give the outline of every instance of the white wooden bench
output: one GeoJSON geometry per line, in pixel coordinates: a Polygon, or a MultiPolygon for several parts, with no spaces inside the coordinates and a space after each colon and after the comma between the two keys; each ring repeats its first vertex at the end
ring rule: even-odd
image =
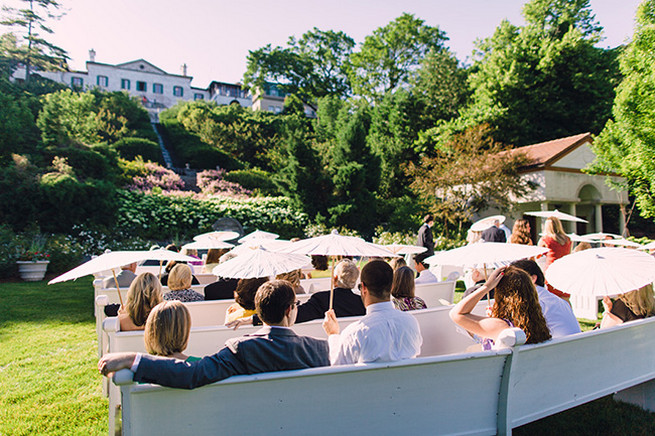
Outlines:
{"type": "Polygon", "coordinates": [[[602,296],[589,296],[572,294],[570,298],[570,302],[574,313],[577,318],[582,318],[592,320],[596,320],[598,317],[599,308],[598,303],[602,300],[602,296]]]}
{"type": "Polygon", "coordinates": [[[428,308],[443,306],[445,301],[448,304],[452,304],[454,299],[456,281],[447,281],[443,282],[424,284],[419,284],[415,286],[415,296],[422,298],[425,302],[428,308]]]}
{"type": "Polygon", "coordinates": [[[312,293],[326,290],[330,290],[331,286],[331,277],[323,277],[319,278],[304,279],[300,280],[300,284],[307,293],[312,293]]]}
{"type": "Polygon", "coordinates": [[[655,406],[655,318],[628,323],[605,330],[581,333],[540,344],[519,346],[499,351],[466,353],[413,359],[391,363],[318,368],[234,377],[194,390],[180,390],[130,382],[132,373],[126,370],[117,373],[114,382],[121,385],[123,435],[168,433],[203,435],[220,433],[285,435],[292,434],[327,435],[356,433],[362,435],[397,434],[510,434],[512,428],[619,391],[618,398],[636,400],[643,406],[655,406]],[[253,412],[245,417],[244,410],[253,412]]]}

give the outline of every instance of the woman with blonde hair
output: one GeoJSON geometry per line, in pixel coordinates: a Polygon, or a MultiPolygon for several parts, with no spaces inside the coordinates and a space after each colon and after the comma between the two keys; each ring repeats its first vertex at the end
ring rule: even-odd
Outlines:
{"type": "Polygon", "coordinates": [[[125,304],[125,308],[119,311],[118,318],[121,331],[125,331],[144,330],[147,318],[153,307],[162,302],[162,287],[156,276],[152,273],[146,272],[137,276],[131,284],[127,293],[127,299],[125,304]]]}
{"type": "Polygon", "coordinates": [[[296,294],[304,294],[306,293],[304,289],[300,284],[300,281],[302,273],[301,269],[296,270],[285,273],[279,274],[274,278],[277,280],[284,280],[290,283],[296,294]]]}
{"type": "Polygon", "coordinates": [[[539,343],[550,339],[551,335],[542,312],[538,299],[538,295],[530,276],[524,271],[513,266],[509,266],[495,270],[485,284],[463,299],[450,310],[450,317],[454,322],[479,338],[483,348],[487,350],[491,349],[502,331],[511,327],[518,327],[526,333],[526,344],[539,343]],[[471,313],[481,298],[491,290],[494,290],[494,304],[492,308],[490,317],[475,315],[471,313]]]}
{"type": "Polygon", "coordinates": [[[171,291],[163,295],[164,300],[178,300],[182,302],[200,301],[204,301],[204,296],[201,294],[190,289],[192,284],[192,278],[191,268],[185,264],[176,264],[171,270],[168,279],[168,286],[171,291]]]}
{"type": "Polygon", "coordinates": [[[517,219],[514,223],[511,236],[509,240],[510,243],[525,245],[533,245],[531,237],[530,228],[530,224],[528,220],[524,219],[517,219]]]}
{"type": "Polygon", "coordinates": [[[603,303],[605,311],[601,324],[601,328],[605,328],[624,323],[633,320],[646,318],[655,315],[655,297],[653,289],[653,284],[648,284],[642,288],[619,295],[616,300],[612,301],[608,296],[603,297],[603,303]]]}
{"type": "Polygon", "coordinates": [[[189,310],[180,302],[176,300],[163,302],[154,307],[146,323],[144,334],[144,341],[146,349],[149,354],[166,357],[170,357],[189,362],[200,360],[199,358],[186,356],[183,352],[187,347],[188,343],[191,325],[191,320],[189,310]]]}
{"type": "Polygon", "coordinates": [[[396,309],[403,311],[408,311],[428,308],[423,299],[415,296],[415,274],[413,270],[407,266],[403,266],[394,271],[391,289],[392,301],[396,309]]]}
{"type": "Polygon", "coordinates": [[[400,257],[393,257],[389,262],[389,264],[395,272],[397,270],[402,267],[407,266],[407,264],[404,258],[400,257]]]}

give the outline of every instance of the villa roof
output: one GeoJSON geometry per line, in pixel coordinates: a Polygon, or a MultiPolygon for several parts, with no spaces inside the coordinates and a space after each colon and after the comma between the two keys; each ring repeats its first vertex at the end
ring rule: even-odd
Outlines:
{"type": "Polygon", "coordinates": [[[553,163],[580,146],[588,142],[592,141],[590,132],[540,143],[521,147],[510,150],[507,152],[511,155],[519,153],[524,153],[529,160],[529,163],[523,167],[524,170],[528,169],[532,170],[549,166],[553,163]]]}

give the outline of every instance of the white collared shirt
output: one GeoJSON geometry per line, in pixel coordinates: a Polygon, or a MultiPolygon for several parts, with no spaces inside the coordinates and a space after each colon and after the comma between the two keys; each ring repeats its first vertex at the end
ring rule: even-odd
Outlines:
{"type": "Polygon", "coordinates": [[[439,281],[435,275],[428,269],[427,269],[420,272],[418,277],[415,280],[415,284],[419,284],[438,283],[439,281]]]}
{"type": "Polygon", "coordinates": [[[535,285],[537,292],[539,301],[543,314],[552,337],[556,338],[581,332],[580,326],[575,316],[569,303],[557,296],[553,294],[543,287],[535,285]]]}
{"type": "Polygon", "coordinates": [[[330,351],[330,361],[332,365],[340,365],[357,363],[386,362],[416,357],[420,352],[422,340],[418,322],[410,313],[396,310],[390,301],[372,304],[367,307],[367,313],[361,320],[350,325],[339,335],[330,335],[328,339],[330,351]]]}

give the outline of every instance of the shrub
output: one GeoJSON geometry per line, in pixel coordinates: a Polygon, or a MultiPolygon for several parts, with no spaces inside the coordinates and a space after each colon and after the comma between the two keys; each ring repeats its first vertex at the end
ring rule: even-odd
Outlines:
{"type": "Polygon", "coordinates": [[[141,156],[146,161],[150,161],[162,164],[164,163],[160,148],[158,144],[148,139],[128,137],[130,138],[124,138],[111,145],[117,151],[121,158],[128,160],[134,160],[137,156],[141,156]]]}
{"type": "Polygon", "coordinates": [[[183,189],[185,185],[182,179],[174,172],[155,163],[149,162],[145,162],[139,156],[133,161],[121,161],[125,182],[126,180],[126,188],[130,190],[145,192],[149,192],[154,189],[160,191],[165,190],[170,191],[183,189]]]}
{"type": "Polygon", "coordinates": [[[225,180],[239,184],[249,190],[254,191],[262,195],[269,196],[281,195],[277,186],[273,181],[271,173],[257,169],[248,169],[246,170],[237,170],[229,171],[224,177],[225,180]]]}
{"type": "Polygon", "coordinates": [[[81,180],[92,179],[102,179],[111,181],[115,181],[116,171],[113,160],[105,156],[95,149],[91,149],[83,146],[72,146],[63,148],[48,147],[43,157],[50,163],[56,156],[66,158],[67,164],[72,167],[77,178],[81,180]]]}
{"type": "Polygon", "coordinates": [[[239,184],[224,180],[225,170],[220,170],[207,170],[197,173],[197,185],[201,190],[203,194],[211,196],[224,196],[238,198],[248,197],[252,192],[246,189],[239,184]]]}
{"type": "Polygon", "coordinates": [[[17,261],[21,250],[21,244],[17,236],[8,225],[0,225],[0,278],[5,278],[15,276],[17,272],[16,259],[17,261]]]}

